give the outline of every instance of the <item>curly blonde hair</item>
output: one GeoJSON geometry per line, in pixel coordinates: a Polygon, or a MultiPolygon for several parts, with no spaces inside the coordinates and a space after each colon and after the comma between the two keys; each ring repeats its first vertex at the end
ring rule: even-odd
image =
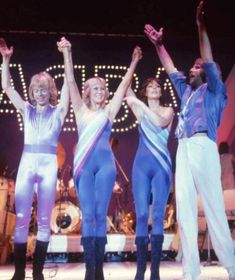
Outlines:
{"type": "Polygon", "coordinates": [[[84,89],[82,94],[82,98],[84,102],[87,106],[89,108],[91,104],[90,99],[90,89],[93,84],[98,83],[102,84],[104,86],[105,90],[105,96],[104,100],[102,104],[102,108],[105,104],[105,102],[109,96],[109,92],[106,86],[106,83],[104,79],[100,77],[93,77],[89,79],[84,83],[84,89]]]}
{"type": "Polygon", "coordinates": [[[36,102],[33,95],[33,88],[36,86],[40,86],[48,89],[50,93],[50,98],[49,100],[50,104],[54,106],[57,105],[58,90],[57,90],[55,82],[51,75],[44,71],[34,75],[35,76],[32,76],[29,87],[29,96],[30,100],[33,105],[36,105],[36,102]]]}

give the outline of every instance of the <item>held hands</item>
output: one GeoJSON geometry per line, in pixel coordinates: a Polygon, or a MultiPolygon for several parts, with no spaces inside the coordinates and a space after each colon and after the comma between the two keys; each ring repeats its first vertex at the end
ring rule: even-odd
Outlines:
{"type": "Polygon", "coordinates": [[[160,44],[158,45],[162,44],[163,30],[163,28],[160,28],[158,32],[153,26],[152,26],[148,24],[146,24],[144,28],[144,32],[150,41],[155,45],[160,44]]]}
{"type": "Polygon", "coordinates": [[[9,60],[12,55],[13,53],[13,49],[12,45],[10,48],[8,48],[6,43],[4,39],[5,38],[0,38],[0,52],[3,58],[8,58],[9,60]]]}
{"type": "Polygon", "coordinates": [[[58,50],[63,53],[64,53],[64,51],[72,49],[71,48],[71,43],[64,37],[63,36],[59,42],[57,42],[57,44],[58,50]]]}
{"type": "Polygon", "coordinates": [[[132,61],[137,61],[138,62],[142,57],[142,51],[140,47],[138,46],[136,46],[133,52],[132,57],[132,61]]]}
{"type": "Polygon", "coordinates": [[[196,22],[198,26],[203,25],[204,23],[204,8],[203,10],[204,2],[202,1],[201,0],[198,6],[197,5],[196,18],[196,22]]]}

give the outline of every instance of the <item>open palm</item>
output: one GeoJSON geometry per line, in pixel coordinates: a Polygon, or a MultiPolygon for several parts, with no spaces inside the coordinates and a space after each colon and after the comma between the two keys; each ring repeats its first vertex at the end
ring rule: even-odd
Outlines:
{"type": "Polygon", "coordinates": [[[0,38],[0,52],[2,56],[6,58],[10,58],[12,56],[13,52],[13,47],[8,48],[4,39],[2,38],[0,38]]]}

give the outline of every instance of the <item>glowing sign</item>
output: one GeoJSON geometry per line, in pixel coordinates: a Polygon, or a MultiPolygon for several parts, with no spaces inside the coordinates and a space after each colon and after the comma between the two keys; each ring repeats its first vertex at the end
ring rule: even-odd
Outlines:
{"type": "MultiPolygon", "coordinates": [[[[111,99],[119,84],[126,72],[127,68],[126,66],[109,65],[94,65],[94,76],[99,76],[105,78],[110,94],[111,99]]],[[[137,122],[131,113],[125,101],[123,104],[113,124],[112,132],[123,133],[135,128],[137,126],[137,122]]],[[[27,88],[25,82],[23,70],[21,64],[10,64],[11,77],[11,85],[17,90],[24,100],[28,100],[27,88]]],[[[1,91],[0,96],[0,116],[3,114],[16,114],[17,119],[20,131],[23,131],[23,124],[21,115],[14,107],[11,102],[5,94],[1,91]]],[[[165,74],[164,68],[159,67],[156,72],[156,77],[162,79],[164,90],[170,93],[172,102],[168,104],[177,110],[178,105],[171,83],[167,78],[163,77],[164,72],[165,74]]],[[[44,70],[52,75],[56,82],[58,89],[62,87],[64,75],[64,65],[52,65],[44,70]]],[[[74,65],[74,69],[76,80],[79,87],[83,90],[83,86],[86,79],[86,65],[74,65]]],[[[63,131],[68,132],[72,132],[76,131],[76,123],[71,104],[63,127],[63,131]]],[[[132,87],[135,93],[138,91],[140,82],[137,74],[135,72],[133,79],[132,87]]],[[[58,91],[60,97],[60,90],[59,92],[58,91]]]]}

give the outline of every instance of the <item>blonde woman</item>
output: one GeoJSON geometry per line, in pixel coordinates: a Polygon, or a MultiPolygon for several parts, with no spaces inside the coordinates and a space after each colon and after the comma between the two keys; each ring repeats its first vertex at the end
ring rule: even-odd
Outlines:
{"type": "Polygon", "coordinates": [[[109,103],[105,104],[109,94],[104,78],[94,77],[86,81],[84,87],[84,91],[81,98],[74,78],[71,51],[69,53],[69,59],[65,65],[65,71],[70,91],[71,99],[75,114],[79,138],[74,157],[74,180],[79,198],[83,218],[82,221],[82,242],[86,266],[85,280],[104,280],[103,265],[105,246],[107,242],[106,233],[106,217],[108,207],[116,177],[116,167],[109,141],[113,121],[121,106],[124,95],[129,86],[137,64],[141,57],[138,53],[142,51],[137,46],[134,50],[129,68],[109,103]]]}

